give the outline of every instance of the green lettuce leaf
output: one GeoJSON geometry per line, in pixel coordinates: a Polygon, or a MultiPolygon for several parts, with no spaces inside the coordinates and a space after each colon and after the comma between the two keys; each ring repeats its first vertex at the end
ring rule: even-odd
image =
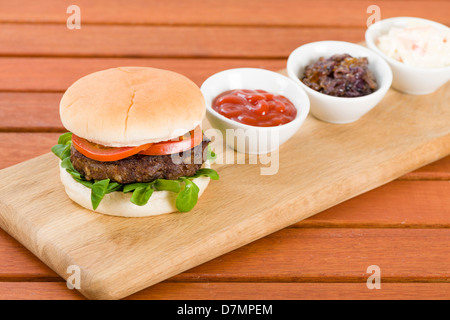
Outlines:
{"type": "Polygon", "coordinates": [[[73,143],[72,142],[72,133],[70,132],[69,132],[62,134],[58,139],[58,144],[62,144],[64,145],[73,143]]]}
{"type": "Polygon", "coordinates": [[[51,148],[51,150],[56,156],[62,160],[68,157],[70,157],[70,150],[71,146],[69,143],[68,145],[62,144],[57,144],[51,148]]]}
{"type": "Polygon", "coordinates": [[[219,176],[217,172],[215,170],[207,168],[201,168],[194,174],[193,178],[196,178],[202,176],[207,176],[213,180],[219,180],[219,176]]]}
{"type": "Polygon", "coordinates": [[[207,160],[212,161],[216,160],[217,156],[212,150],[210,145],[208,143],[207,150],[207,160]]]}
{"type": "Polygon", "coordinates": [[[183,190],[180,191],[176,199],[176,205],[177,209],[181,212],[187,212],[193,209],[195,206],[198,200],[198,196],[199,190],[198,186],[190,180],[185,178],[181,178],[185,183],[183,190]]]}
{"type": "Polygon", "coordinates": [[[133,191],[138,188],[144,188],[149,184],[147,183],[130,183],[132,184],[128,184],[124,185],[123,192],[126,193],[133,191]]]}
{"type": "Polygon", "coordinates": [[[154,181],[154,186],[156,190],[160,191],[165,190],[165,191],[169,191],[177,193],[181,191],[181,184],[179,181],[175,180],[168,180],[162,179],[158,179],[154,181]]]}
{"type": "Polygon", "coordinates": [[[70,156],[70,151],[72,143],[72,133],[68,132],[61,135],[58,140],[58,144],[52,147],[51,150],[56,156],[62,160],[70,156]]]}
{"type": "Polygon", "coordinates": [[[98,207],[100,203],[107,191],[110,180],[111,179],[103,179],[105,180],[96,181],[93,185],[91,191],[91,202],[94,210],[98,207]]]}
{"type": "Polygon", "coordinates": [[[139,206],[143,206],[143,205],[147,204],[154,190],[152,186],[153,185],[149,183],[147,186],[140,186],[135,189],[130,200],[133,203],[139,206]]]}

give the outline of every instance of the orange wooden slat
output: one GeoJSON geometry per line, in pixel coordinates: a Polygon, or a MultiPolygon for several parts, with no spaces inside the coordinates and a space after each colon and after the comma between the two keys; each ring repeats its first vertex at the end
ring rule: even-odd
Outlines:
{"type": "Polygon", "coordinates": [[[161,68],[174,71],[183,74],[191,79],[199,85],[210,76],[217,72],[231,68],[248,67],[265,68],[271,70],[278,70],[284,68],[286,64],[285,59],[191,59],[131,59],[97,58],[0,58],[0,91],[40,91],[63,92],[74,82],[87,74],[97,71],[113,67],[124,66],[141,66],[161,68]]]}
{"type": "Polygon", "coordinates": [[[450,180],[450,156],[447,157],[411,172],[402,177],[402,179],[411,180],[422,180],[426,179],[435,180],[439,179],[444,180],[450,180]]]}
{"type": "MultiPolygon", "coordinates": [[[[126,300],[184,300],[188,299],[193,300],[232,300],[236,299],[251,300],[282,300],[305,299],[309,300],[322,299],[348,299],[352,300],[365,299],[421,299],[448,300],[450,296],[450,283],[381,283],[381,290],[369,290],[365,283],[213,283],[172,283],[164,282],[127,297],[126,300]]],[[[21,299],[46,300],[78,300],[85,298],[75,290],[69,290],[64,282],[0,282],[0,299],[5,300],[21,299]]]]}
{"type": "MultiPolygon", "coordinates": [[[[399,228],[385,229],[331,228],[287,228],[210,261],[167,280],[171,282],[200,281],[243,281],[318,282],[351,282],[360,281],[366,277],[366,269],[371,265],[378,265],[381,269],[383,279],[390,282],[432,282],[441,281],[448,282],[450,278],[450,250],[448,246],[450,235],[450,229],[419,229],[399,228]]],[[[0,279],[5,281],[9,278],[27,278],[59,279],[54,273],[2,231],[0,231],[0,279]]]]}
{"type": "MultiPolygon", "coordinates": [[[[450,181],[411,181],[397,180],[344,202],[321,213],[291,226],[304,228],[319,227],[343,227],[366,228],[398,227],[411,228],[450,228],[450,181]]],[[[430,175],[436,176],[435,172],[430,175]]]]}
{"type": "Polygon", "coordinates": [[[60,133],[41,133],[37,134],[31,133],[0,133],[0,155],[1,153],[0,162],[0,169],[2,169],[32,158],[36,157],[39,155],[50,152],[52,146],[56,144],[60,133]]]}
{"type": "Polygon", "coordinates": [[[60,120],[59,113],[59,103],[63,93],[20,93],[0,92],[0,131],[6,132],[11,131],[42,131],[49,132],[65,130],[60,120]]]}
{"type": "MultiPolygon", "coordinates": [[[[364,299],[448,299],[450,295],[450,283],[381,283],[381,289],[377,290],[368,289],[365,282],[361,283],[213,283],[170,283],[164,282],[129,296],[125,299],[148,299],[157,300],[169,299],[173,300],[198,299],[219,300],[223,299],[266,300],[288,300],[343,299],[356,300],[364,299]]],[[[50,287],[57,287],[53,283],[50,287]]]]}
{"type": "MultiPolygon", "coordinates": [[[[135,0],[99,1],[79,0],[75,3],[80,7],[82,23],[135,24],[154,24],[177,25],[181,24],[220,25],[272,25],[295,26],[313,25],[328,26],[365,26],[368,18],[367,9],[369,5],[376,4],[381,8],[381,18],[397,16],[418,16],[449,24],[450,5],[448,1],[423,0],[419,1],[397,0],[399,1],[380,0],[375,3],[369,0],[317,0],[313,1],[303,0],[283,0],[279,1],[263,0],[227,0],[218,2],[214,0],[173,0],[159,1],[135,0]]],[[[72,0],[47,1],[18,0],[20,1],[1,1],[0,6],[0,22],[32,22],[65,23],[69,16],[66,12],[68,6],[74,4],[72,0]]]]}
{"type": "Polygon", "coordinates": [[[302,229],[288,228],[259,240],[172,278],[179,281],[205,279],[212,281],[219,279],[224,281],[256,279],[255,281],[269,280],[334,282],[339,281],[357,281],[366,277],[366,269],[371,265],[377,265],[381,268],[382,277],[391,281],[447,281],[450,277],[450,249],[448,245],[450,238],[450,229],[336,229],[332,228],[318,229],[308,228],[302,229]]]}
{"type": "Polygon", "coordinates": [[[181,26],[176,27],[164,26],[135,26],[87,25],[78,31],[68,30],[65,25],[7,24],[0,24],[0,56],[72,56],[99,57],[209,57],[260,58],[286,58],[296,47],[309,42],[327,40],[339,40],[353,42],[358,42],[364,39],[365,28],[291,28],[275,27],[269,28],[247,27],[215,27],[181,26]]]}
{"type": "Polygon", "coordinates": [[[17,241],[0,228],[0,281],[11,281],[11,279],[19,279],[26,280],[32,278],[36,278],[51,279],[59,281],[61,278],[35,256],[17,241]]]}
{"type": "Polygon", "coordinates": [[[0,299],[3,300],[84,300],[85,298],[75,290],[69,290],[67,287],[65,282],[0,282],[0,299]]]}

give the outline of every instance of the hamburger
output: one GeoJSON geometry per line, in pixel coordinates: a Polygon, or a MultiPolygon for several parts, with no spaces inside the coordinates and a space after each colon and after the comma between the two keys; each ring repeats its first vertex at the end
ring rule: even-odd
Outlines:
{"type": "Polygon", "coordinates": [[[218,173],[210,168],[210,159],[214,156],[209,147],[210,140],[202,133],[201,124],[205,114],[205,101],[197,85],[182,75],[166,70],[144,67],[122,67],[99,71],[81,78],[68,88],[60,101],[60,115],[63,125],[69,132],[62,134],[52,149],[53,153],[60,158],[60,179],[69,198],[85,208],[105,214],[128,217],[142,217],[179,211],[184,212],[192,210],[211,179],[218,180],[218,173]]]}

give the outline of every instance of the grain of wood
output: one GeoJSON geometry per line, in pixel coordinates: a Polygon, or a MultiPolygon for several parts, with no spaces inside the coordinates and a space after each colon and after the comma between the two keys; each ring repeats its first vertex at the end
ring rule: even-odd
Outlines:
{"type": "MultiPolygon", "coordinates": [[[[38,132],[58,132],[65,131],[60,120],[59,111],[59,102],[63,93],[10,93],[0,92],[0,132],[21,132],[25,131],[38,132]]],[[[38,149],[42,148],[36,140],[32,143],[28,142],[27,136],[13,135],[5,137],[18,142],[18,145],[29,144],[24,148],[34,148],[36,145],[38,149]]],[[[1,147],[7,147],[1,154],[8,154],[7,150],[14,149],[14,145],[4,145],[0,143],[1,147]]],[[[11,151],[12,155],[17,152],[11,151]]],[[[44,148],[48,145],[43,145],[44,148]]],[[[21,160],[17,159],[18,163],[21,160]]]]}
{"type": "Polygon", "coordinates": [[[236,250],[228,254],[189,270],[172,278],[172,281],[228,281],[281,282],[347,282],[364,281],[367,277],[366,269],[372,264],[380,267],[384,281],[395,282],[450,281],[450,250],[446,244],[450,241],[450,229],[444,229],[337,229],[333,228],[321,229],[310,228],[300,229],[287,228],[236,250]]]}
{"type": "MultiPolygon", "coordinates": [[[[260,166],[216,165],[221,177],[221,182],[211,184],[194,211],[188,214],[158,216],[147,219],[120,219],[91,213],[72,203],[65,194],[58,178],[57,161],[53,155],[46,155],[1,171],[0,183],[1,226],[63,277],[67,277],[66,268],[68,264],[79,264],[82,269],[83,293],[92,298],[120,298],[223,254],[389,181],[407,172],[446,155],[450,152],[449,111],[446,102],[450,93],[446,87],[425,99],[390,91],[385,99],[365,117],[353,124],[338,126],[322,122],[310,117],[293,138],[280,148],[280,168],[276,176],[260,176],[260,166]],[[17,194],[23,194],[25,189],[33,201],[18,204],[17,194]],[[280,189],[281,194],[268,198],[261,188],[274,192],[280,189]],[[233,181],[232,185],[222,181],[233,181]],[[41,183],[45,176],[46,184],[41,183]],[[244,205],[247,210],[242,214],[244,205]],[[233,201],[224,201],[230,197],[233,201]]],[[[440,229],[435,233],[442,235],[444,242],[434,241],[439,249],[448,241],[448,230],[440,229]]],[[[363,236],[354,231],[355,240],[350,243],[358,247],[363,236]]],[[[443,259],[438,253],[426,260],[443,259]]],[[[348,245],[343,244],[344,254],[349,255],[348,245]]],[[[406,246],[396,241],[397,251],[406,246]]],[[[407,264],[404,270],[414,275],[407,264]]],[[[333,246],[332,242],[327,238],[326,246],[333,246]]],[[[392,277],[401,270],[394,269],[392,277]]],[[[393,256],[383,263],[392,262],[393,256]]],[[[387,238],[375,242],[383,243],[387,238]]],[[[407,239],[416,239],[417,235],[407,239]]]]}
{"type": "MultiPolygon", "coordinates": [[[[448,300],[450,296],[450,283],[381,283],[381,290],[369,290],[364,283],[327,283],[323,284],[299,283],[170,283],[164,282],[139,292],[127,298],[137,300],[186,300],[186,296],[192,300],[236,300],[285,300],[304,299],[308,300],[337,299],[352,300],[367,299],[371,300],[384,299],[392,300],[401,299],[416,299],[448,300]]],[[[34,283],[0,282],[0,300],[83,300],[83,296],[75,291],[67,289],[65,283],[46,282],[34,283]]]]}
{"type": "Polygon", "coordinates": [[[401,181],[397,180],[356,197],[324,211],[317,215],[293,225],[292,227],[309,228],[321,227],[372,228],[450,228],[450,181],[401,181]]]}
{"type": "Polygon", "coordinates": [[[47,278],[60,279],[60,277],[22,245],[4,231],[0,229],[0,281],[6,281],[13,278],[18,280],[23,279],[25,280],[31,278],[47,278]]]}
{"type": "MultiPolygon", "coordinates": [[[[248,1],[230,0],[219,2],[215,1],[189,0],[179,1],[175,0],[161,1],[154,0],[150,1],[142,0],[99,1],[79,0],[75,3],[80,7],[82,14],[82,25],[91,23],[122,24],[200,25],[245,25],[258,26],[262,25],[279,26],[294,26],[365,27],[368,17],[367,8],[374,3],[369,0],[342,0],[338,1],[328,0],[317,0],[313,2],[306,0],[285,0],[281,1],[261,0],[252,0],[248,1]]],[[[66,12],[67,8],[74,1],[66,0],[56,2],[49,0],[42,1],[22,0],[20,1],[1,1],[0,6],[0,22],[7,22],[60,23],[64,25],[69,16],[66,12]]],[[[450,23],[448,13],[450,9],[450,4],[445,0],[437,1],[433,0],[411,1],[406,0],[398,1],[380,0],[375,3],[380,7],[382,18],[397,16],[418,16],[448,24],[450,23]]]]}
{"type": "Polygon", "coordinates": [[[66,285],[66,283],[44,282],[0,282],[0,299],[3,300],[85,300],[85,298],[75,290],[69,290],[66,285]]]}
{"type": "Polygon", "coordinates": [[[327,284],[307,283],[162,283],[137,293],[129,297],[129,299],[152,299],[157,300],[162,299],[184,300],[187,296],[190,299],[201,299],[220,300],[224,299],[263,300],[312,300],[335,299],[352,300],[367,299],[371,300],[384,299],[432,299],[447,300],[450,296],[450,284],[446,283],[435,283],[431,284],[415,283],[407,284],[381,283],[381,290],[369,290],[364,282],[362,283],[331,283],[327,284]]]}
{"type": "MultiPolygon", "coordinates": [[[[360,282],[367,278],[367,267],[374,264],[381,268],[383,281],[394,282],[445,282],[450,280],[450,250],[446,244],[450,241],[450,229],[411,229],[319,228],[307,227],[309,228],[289,228],[279,231],[168,279],[169,282],[296,282],[360,282]]],[[[0,252],[0,280],[16,279],[16,281],[41,280],[64,281],[18,243],[2,231],[0,237],[2,248],[0,252]]],[[[143,268],[150,268],[148,264],[143,268]]]]}
{"type": "Polygon", "coordinates": [[[342,29],[328,28],[291,28],[275,27],[269,28],[247,27],[238,28],[234,27],[210,27],[188,26],[175,27],[165,26],[120,26],[88,25],[76,32],[67,29],[65,25],[7,24],[2,24],[0,31],[0,56],[41,56],[126,57],[160,57],[235,58],[287,58],[292,51],[299,46],[309,42],[331,39],[354,42],[364,39],[365,28],[346,28],[342,29]]]}
{"type": "Polygon", "coordinates": [[[0,59],[0,69],[2,72],[2,77],[0,77],[0,91],[37,91],[64,92],[73,82],[86,75],[93,72],[109,68],[123,66],[143,66],[160,68],[175,71],[188,77],[200,86],[209,76],[217,72],[231,68],[248,67],[264,68],[272,70],[278,70],[285,67],[286,59],[274,59],[270,60],[258,59],[148,59],[80,58],[6,58],[4,57],[0,59]]]}
{"type": "Polygon", "coordinates": [[[0,157],[0,168],[5,168],[26,160],[30,159],[49,152],[51,148],[56,144],[60,134],[56,133],[41,133],[37,134],[29,133],[5,133],[0,133],[1,140],[0,143],[0,149],[2,152],[2,157],[0,157]]]}
{"type": "Polygon", "coordinates": [[[433,179],[438,180],[450,180],[450,156],[443,159],[409,173],[402,177],[402,179],[411,180],[422,180],[426,179],[433,180],[433,179]]]}

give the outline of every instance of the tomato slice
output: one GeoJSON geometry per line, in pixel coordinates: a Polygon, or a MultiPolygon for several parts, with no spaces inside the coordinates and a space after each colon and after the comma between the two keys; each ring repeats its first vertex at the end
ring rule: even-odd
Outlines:
{"type": "Polygon", "coordinates": [[[172,140],[156,143],[152,145],[148,148],[140,152],[140,154],[149,155],[165,155],[177,153],[185,151],[190,149],[198,145],[202,142],[203,138],[201,127],[197,126],[194,130],[190,131],[187,135],[179,137],[177,140],[172,140]]]}
{"type": "Polygon", "coordinates": [[[87,157],[94,160],[106,162],[120,160],[139,153],[145,155],[165,155],[182,152],[190,149],[200,144],[203,138],[201,129],[198,125],[194,130],[190,131],[187,135],[179,137],[177,140],[171,140],[153,144],[151,143],[135,147],[108,147],[90,142],[87,140],[72,134],[72,142],[75,148],[81,153],[87,157]]]}
{"type": "Polygon", "coordinates": [[[106,162],[111,161],[115,161],[123,159],[131,156],[140,152],[145,149],[149,148],[152,144],[151,143],[135,147],[108,147],[93,143],[85,139],[79,137],[74,134],[72,136],[72,142],[75,148],[81,153],[87,157],[94,160],[106,162]]]}

